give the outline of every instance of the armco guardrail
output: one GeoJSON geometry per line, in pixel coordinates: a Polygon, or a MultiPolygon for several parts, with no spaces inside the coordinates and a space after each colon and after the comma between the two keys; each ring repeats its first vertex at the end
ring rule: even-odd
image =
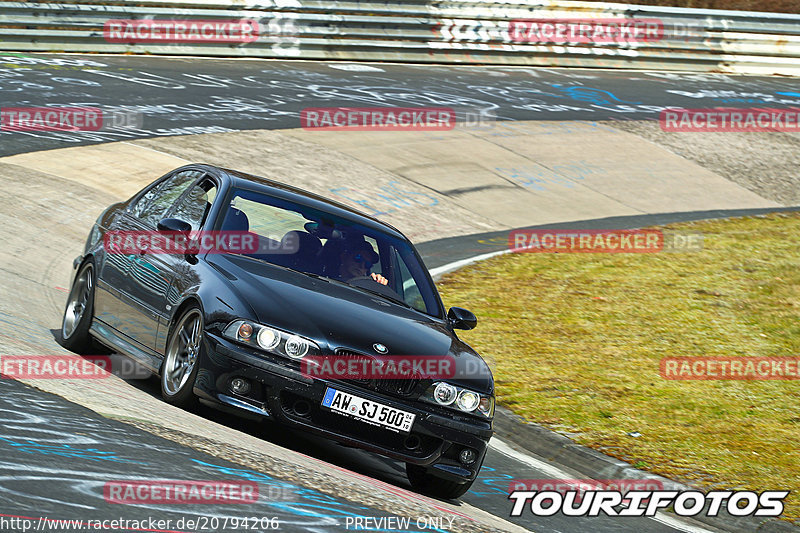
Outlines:
{"type": "Polygon", "coordinates": [[[478,0],[429,2],[417,1],[364,2],[293,0],[139,0],[134,2],[87,0],[76,2],[0,2],[0,50],[164,54],[350,60],[660,69],[800,75],[800,15],[674,8],[566,1],[525,2],[478,0]],[[157,21],[248,21],[256,33],[244,43],[200,38],[198,42],[165,42],[162,35],[149,43],[139,39],[157,21]],[[124,26],[125,31],[114,33],[110,20],[139,20],[138,26],[124,26]],[[610,38],[610,28],[623,33],[610,38]]]}

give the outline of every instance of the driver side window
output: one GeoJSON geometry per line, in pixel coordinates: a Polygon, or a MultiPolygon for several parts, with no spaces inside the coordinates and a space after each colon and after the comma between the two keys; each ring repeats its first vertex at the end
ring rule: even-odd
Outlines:
{"type": "Polygon", "coordinates": [[[188,193],[175,205],[169,216],[182,220],[188,223],[192,226],[192,231],[200,230],[211,208],[213,202],[216,196],[216,187],[214,183],[210,178],[206,178],[190,189],[188,193]]]}
{"type": "Polygon", "coordinates": [[[399,271],[399,293],[407,304],[418,310],[426,312],[426,305],[418,286],[406,263],[397,251],[392,247],[393,252],[397,262],[397,267],[399,271]]]}

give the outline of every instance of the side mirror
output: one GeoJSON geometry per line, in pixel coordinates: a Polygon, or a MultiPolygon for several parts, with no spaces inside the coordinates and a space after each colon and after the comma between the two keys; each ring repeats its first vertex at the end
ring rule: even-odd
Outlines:
{"type": "Polygon", "coordinates": [[[453,329],[457,329],[470,330],[475,328],[477,324],[477,317],[471,312],[469,310],[457,307],[452,307],[448,310],[447,317],[450,324],[453,329]]]}
{"type": "Polygon", "coordinates": [[[190,224],[182,220],[173,218],[166,218],[159,221],[157,225],[158,232],[159,231],[165,232],[188,233],[191,231],[192,227],[190,224]]]}
{"type": "Polygon", "coordinates": [[[182,239],[182,246],[184,258],[191,264],[196,264],[197,260],[195,256],[198,252],[195,246],[188,242],[188,238],[192,228],[190,224],[182,220],[174,218],[164,218],[157,223],[158,232],[169,233],[173,234],[169,237],[176,241],[176,248],[178,245],[178,241],[182,239]]]}

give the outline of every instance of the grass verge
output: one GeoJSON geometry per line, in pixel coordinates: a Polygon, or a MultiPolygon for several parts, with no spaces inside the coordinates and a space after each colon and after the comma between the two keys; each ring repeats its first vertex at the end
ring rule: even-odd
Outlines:
{"type": "MultiPolygon", "coordinates": [[[[800,12],[800,1],[796,0],[626,0],[626,3],[655,6],[663,6],[700,9],[712,9],[735,10],[790,13],[795,14],[800,12]]],[[[605,0],[588,0],[592,2],[602,2],[605,0]]]]}
{"type": "Polygon", "coordinates": [[[794,490],[785,501],[784,517],[800,519],[800,452],[800,381],[678,381],[662,379],[658,366],[666,356],[800,356],[800,213],[674,224],[664,228],[704,233],[704,250],[693,253],[621,254],[508,254],[478,263],[444,277],[438,286],[446,303],[471,309],[479,318],[478,328],[460,335],[489,360],[495,375],[498,402],[534,422],[569,436],[578,442],[664,476],[707,489],[794,490]]]}

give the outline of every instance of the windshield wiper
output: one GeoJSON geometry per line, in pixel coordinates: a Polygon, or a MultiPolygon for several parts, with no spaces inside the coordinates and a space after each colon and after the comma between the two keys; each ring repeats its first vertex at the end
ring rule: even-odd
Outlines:
{"type": "Polygon", "coordinates": [[[235,252],[229,252],[230,255],[234,255],[258,261],[273,266],[287,270],[304,275],[310,277],[328,282],[333,281],[337,281],[324,276],[309,272],[302,271],[275,263],[269,261],[265,259],[249,256],[251,255],[235,252]]]}
{"type": "Polygon", "coordinates": [[[392,302],[397,303],[405,307],[410,309],[414,309],[412,306],[403,300],[396,298],[390,296],[384,293],[372,290],[365,287],[355,285],[351,285],[346,283],[348,285],[355,288],[364,290],[381,297],[392,302]]]}

